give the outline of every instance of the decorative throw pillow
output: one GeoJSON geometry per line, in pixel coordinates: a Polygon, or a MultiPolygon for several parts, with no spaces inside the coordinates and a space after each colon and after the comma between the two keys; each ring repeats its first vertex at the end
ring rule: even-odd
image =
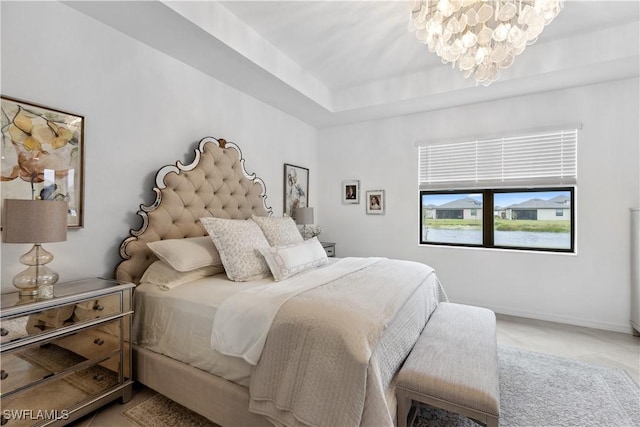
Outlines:
{"type": "Polygon", "coordinates": [[[183,284],[217,274],[224,272],[223,266],[205,266],[186,272],[181,272],[174,269],[169,265],[162,261],[156,261],[147,268],[140,281],[141,284],[146,283],[154,284],[165,290],[169,290],[183,284]]]}
{"type": "Polygon", "coordinates": [[[147,245],[156,256],[179,272],[185,272],[207,266],[221,266],[222,262],[219,253],[214,244],[209,236],[189,238],[161,240],[147,243],[147,245]]]}
{"type": "Polygon", "coordinates": [[[304,240],[299,231],[294,221],[291,217],[263,217],[253,215],[252,218],[261,228],[266,238],[271,246],[279,246],[297,243],[302,243],[304,240]]]}
{"type": "Polygon", "coordinates": [[[276,281],[282,280],[304,271],[324,264],[328,262],[328,258],[324,249],[316,237],[314,237],[300,243],[282,246],[260,248],[260,251],[264,257],[276,281]]]}
{"type": "Polygon", "coordinates": [[[269,247],[269,243],[257,223],[251,220],[224,219],[209,217],[205,217],[200,219],[219,252],[228,278],[234,281],[248,281],[270,276],[269,267],[260,252],[258,248],[269,247]]]}

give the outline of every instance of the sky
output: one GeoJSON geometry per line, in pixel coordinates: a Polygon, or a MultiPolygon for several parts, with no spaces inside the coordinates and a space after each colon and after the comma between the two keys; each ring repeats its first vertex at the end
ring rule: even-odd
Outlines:
{"type": "MultiPolygon", "coordinates": [[[[570,191],[541,191],[539,192],[495,193],[495,206],[505,207],[514,204],[520,203],[535,198],[546,200],[562,195],[570,197],[570,191]]],[[[482,193],[457,193],[453,194],[447,193],[441,194],[435,194],[423,195],[422,201],[424,205],[432,204],[438,206],[456,200],[468,197],[475,199],[482,202],[482,193]]]]}

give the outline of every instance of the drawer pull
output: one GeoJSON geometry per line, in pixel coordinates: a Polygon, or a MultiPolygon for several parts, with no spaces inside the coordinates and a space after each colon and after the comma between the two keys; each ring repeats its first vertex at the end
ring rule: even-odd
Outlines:
{"type": "Polygon", "coordinates": [[[104,344],[104,340],[100,339],[101,338],[97,338],[94,340],[94,344],[96,344],[100,346],[104,344]]]}
{"type": "Polygon", "coordinates": [[[95,374],[93,378],[93,379],[97,381],[101,381],[104,380],[104,376],[101,374],[95,374]]]}
{"type": "Polygon", "coordinates": [[[6,379],[9,375],[5,370],[1,370],[0,373],[0,380],[2,380],[6,379]]]}
{"type": "Polygon", "coordinates": [[[93,309],[98,311],[102,311],[104,310],[104,306],[103,306],[98,303],[96,303],[93,308],[93,309]]]}
{"type": "Polygon", "coordinates": [[[0,336],[6,336],[10,333],[9,332],[8,330],[4,328],[0,328],[0,336]]]}

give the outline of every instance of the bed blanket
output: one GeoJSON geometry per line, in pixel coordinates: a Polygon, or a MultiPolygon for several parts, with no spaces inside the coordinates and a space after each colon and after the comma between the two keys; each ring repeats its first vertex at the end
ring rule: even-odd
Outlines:
{"type": "Polygon", "coordinates": [[[279,309],[285,302],[299,294],[365,268],[382,260],[383,258],[344,258],[334,263],[310,270],[277,283],[270,283],[239,292],[226,299],[217,310],[213,325],[211,339],[211,348],[227,356],[240,357],[252,365],[257,363],[261,355],[265,342],[273,321],[279,309]]]}
{"type": "Polygon", "coordinates": [[[446,300],[446,296],[432,268],[415,262],[384,259],[321,286],[308,290],[285,302],[280,308],[274,320],[259,361],[252,373],[250,385],[250,410],[268,417],[275,425],[298,426],[356,426],[361,425],[392,426],[395,410],[392,379],[403,361],[408,354],[438,302],[446,300]]]}

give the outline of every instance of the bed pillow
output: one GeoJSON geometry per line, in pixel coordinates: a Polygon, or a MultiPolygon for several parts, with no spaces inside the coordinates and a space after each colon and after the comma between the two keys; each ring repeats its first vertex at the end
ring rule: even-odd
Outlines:
{"type": "Polygon", "coordinates": [[[259,248],[264,257],[276,281],[280,281],[306,270],[328,263],[328,258],[324,249],[315,236],[301,243],[281,246],[259,248]]]}
{"type": "Polygon", "coordinates": [[[220,254],[221,260],[229,279],[235,281],[248,281],[267,277],[271,275],[269,268],[264,258],[259,252],[259,248],[269,247],[269,243],[257,223],[251,220],[224,219],[209,217],[199,219],[215,244],[220,254]]]}
{"type": "Polygon", "coordinates": [[[154,284],[165,290],[169,290],[183,284],[217,274],[224,272],[223,266],[206,266],[194,269],[187,272],[181,272],[176,270],[169,265],[162,261],[158,260],[151,264],[144,273],[140,281],[141,284],[146,283],[154,284]]]}
{"type": "Polygon", "coordinates": [[[280,246],[303,242],[304,240],[297,227],[294,221],[291,217],[265,217],[252,215],[252,218],[261,228],[266,238],[271,246],[280,246]]]}
{"type": "Polygon", "coordinates": [[[221,257],[213,242],[209,236],[189,238],[160,240],[146,244],[157,257],[179,272],[185,272],[207,266],[222,266],[221,257]]]}

